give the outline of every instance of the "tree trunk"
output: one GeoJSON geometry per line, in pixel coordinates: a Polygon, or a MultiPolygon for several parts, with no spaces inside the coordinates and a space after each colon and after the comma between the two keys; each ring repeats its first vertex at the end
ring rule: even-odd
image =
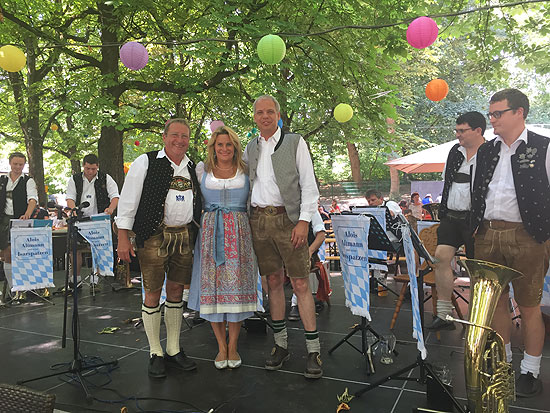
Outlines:
{"type": "MultiPolygon", "coordinates": [[[[117,27],[120,27],[120,23],[113,14],[113,6],[100,2],[98,5],[102,27],[101,32],[101,52],[102,56],[101,69],[101,75],[109,77],[110,84],[118,84],[119,49],[117,45],[119,42],[117,35],[117,27]]],[[[98,143],[98,156],[100,164],[100,169],[104,172],[110,174],[121,189],[124,180],[123,161],[123,145],[122,143],[123,133],[111,125],[105,126],[101,127],[101,134],[98,143]]],[[[113,87],[108,87],[103,89],[103,93],[108,99],[112,103],[112,107],[117,111],[119,106],[120,93],[113,87]]],[[[118,116],[116,112],[112,120],[115,122],[118,116]]]]}
{"type": "MultiPolygon", "coordinates": [[[[390,177],[391,181],[390,188],[390,199],[394,200],[395,199],[400,199],[400,186],[399,173],[396,168],[390,167],[390,177]]],[[[393,134],[395,131],[394,126],[395,120],[391,118],[386,118],[386,122],[388,126],[388,133],[393,134]]],[[[394,157],[388,157],[388,161],[394,157]]]]}
{"type": "Polygon", "coordinates": [[[360,166],[360,161],[358,151],[354,143],[346,142],[352,175],[352,180],[357,183],[361,183],[362,181],[360,166]]]}

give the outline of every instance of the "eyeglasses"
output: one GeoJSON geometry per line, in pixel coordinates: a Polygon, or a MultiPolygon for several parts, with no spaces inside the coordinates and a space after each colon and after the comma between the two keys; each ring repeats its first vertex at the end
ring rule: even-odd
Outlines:
{"type": "Polygon", "coordinates": [[[503,113],[510,111],[511,110],[515,110],[512,108],[506,108],[508,109],[497,111],[487,113],[487,118],[490,120],[491,117],[494,117],[496,119],[500,119],[503,113]]]}
{"type": "Polygon", "coordinates": [[[461,135],[465,133],[465,132],[469,130],[473,130],[473,128],[463,128],[461,129],[456,129],[454,130],[455,134],[457,134],[461,135]]]}

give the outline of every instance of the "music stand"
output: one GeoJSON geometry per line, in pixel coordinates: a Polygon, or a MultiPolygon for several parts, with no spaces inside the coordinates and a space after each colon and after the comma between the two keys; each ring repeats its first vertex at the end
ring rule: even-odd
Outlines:
{"type": "MultiPolygon", "coordinates": [[[[415,381],[424,384],[428,372],[440,388],[450,399],[460,413],[465,413],[467,412],[451,393],[437,375],[433,371],[430,364],[424,361],[419,353],[415,362],[370,384],[355,392],[353,396],[359,397],[363,394],[389,381],[394,380],[415,381]],[[401,374],[408,372],[419,366],[419,378],[409,377],[401,377],[401,374]]],[[[409,227],[413,246],[419,256],[430,263],[434,263],[434,259],[424,246],[421,240],[405,218],[401,215],[399,215],[402,224],[409,227]]],[[[418,285],[418,294],[419,306],[422,328],[424,324],[424,302],[423,277],[430,271],[428,268],[424,270],[419,270],[418,285]]]]}
{"type": "MultiPolygon", "coordinates": [[[[346,343],[364,356],[366,365],[367,375],[375,373],[374,365],[372,357],[372,350],[367,341],[367,332],[371,332],[376,338],[378,342],[380,338],[380,334],[373,329],[366,317],[361,316],[361,323],[354,325],[351,331],[327,352],[330,354],[343,344],[346,343]],[[359,331],[361,332],[361,349],[357,347],[348,340],[359,331]]],[[[368,238],[369,251],[371,248],[371,239],[375,246],[373,249],[386,251],[389,247],[391,251],[395,250],[385,232],[375,217],[370,214],[359,213],[353,215],[364,215],[370,217],[370,222],[368,238]]],[[[397,351],[393,350],[394,354],[398,355],[397,351]]],[[[371,262],[371,258],[369,258],[369,263],[371,262]]]]}
{"type": "MultiPolygon", "coordinates": [[[[93,397],[89,390],[82,373],[87,370],[90,370],[105,366],[116,366],[119,360],[96,364],[85,365],[79,349],[80,345],[78,307],[77,277],[76,270],[77,260],[76,256],[77,250],[77,239],[79,235],[76,223],[82,219],[82,214],[81,209],[87,205],[82,204],[74,210],[78,213],[68,218],[67,245],[67,254],[72,248],[73,287],[74,285],[73,298],[72,329],[73,345],[73,358],[68,369],[54,373],[30,379],[18,381],[17,384],[21,384],[70,373],[76,375],[75,381],[79,383],[86,396],[86,400],[89,404],[93,401],[93,397]]],[[[65,291],[64,298],[65,302],[63,327],[62,348],[66,347],[66,328],[69,273],[69,266],[67,265],[65,281],[65,291]]]]}

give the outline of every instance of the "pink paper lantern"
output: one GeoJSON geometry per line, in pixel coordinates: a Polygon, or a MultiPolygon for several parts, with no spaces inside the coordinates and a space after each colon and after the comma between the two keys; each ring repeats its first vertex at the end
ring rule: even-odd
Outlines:
{"type": "Polygon", "coordinates": [[[211,132],[213,132],[220,127],[224,126],[224,122],[219,120],[215,120],[211,122],[210,126],[211,132]]]}
{"type": "Polygon", "coordinates": [[[148,61],[148,53],[145,47],[141,44],[137,42],[126,42],[121,48],[119,53],[120,59],[124,65],[128,68],[132,70],[139,70],[145,67],[148,61]]]}
{"type": "Polygon", "coordinates": [[[407,40],[410,45],[418,49],[422,49],[429,46],[437,39],[438,33],[438,26],[434,20],[428,17],[423,16],[416,19],[411,22],[407,30],[406,35],[407,40]]]}

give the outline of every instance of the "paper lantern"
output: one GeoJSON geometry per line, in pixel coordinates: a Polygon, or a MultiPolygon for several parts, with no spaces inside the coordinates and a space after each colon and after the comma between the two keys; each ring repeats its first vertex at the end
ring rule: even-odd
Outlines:
{"type": "Polygon", "coordinates": [[[10,45],[6,45],[0,48],[0,67],[5,70],[9,72],[17,72],[23,69],[26,63],[26,57],[24,53],[18,48],[14,46],[10,45]]]}
{"type": "Polygon", "coordinates": [[[406,34],[407,42],[413,47],[420,49],[428,47],[437,39],[438,33],[438,27],[435,21],[428,17],[423,16],[412,21],[408,27],[406,34]]]}
{"type": "Polygon", "coordinates": [[[122,46],[119,53],[120,59],[124,65],[128,68],[132,70],[139,70],[145,67],[148,61],[148,52],[144,46],[137,42],[128,42],[122,46]]]}
{"type": "Polygon", "coordinates": [[[135,146],[140,146],[140,142],[141,141],[137,140],[134,142],[135,146]]]}
{"type": "Polygon", "coordinates": [[[282,119],[279,119],[277,124],[279,128],[281,128],[282,130],[283,124],[282,119]]]}
{"type": "Polygon", "coordinates": [[[352,118],[353,114],[353,110],[351,106],[349,104],[341,103],[335,107],[334,112],[334,117],[338,122],[343,123],[348,121],[352,118]]]}
{"type": "Polygon", "coordinates": [[[210,123],[210,129],[212,133],[220,127],[225,126],[223,121],[217,120],[215,120],[210,123]]]}
{"type": "Polygon", "coordinates": [[[53,131],[57,131],[58,129],[58,125],[56,124],[51,124],[50,129],[53,131]]]}
{"type": "Polygon", "coordinates": [[[265,35],[258,43],[257,48],[257,52],[259,57],[262,62],[269,65],[273,65],[278,63],[284,59],[286,52],[286,46],[282,38],[276,35],[265,35]]]}
{"type": "Polygon", "coordinates": [[[428,99],[435,101],[441,101],[447,96],[449,89],[448,85],[446,81],[442,79],[434,79],[428,83],[425,89],[425,93],[428,99]]]}

